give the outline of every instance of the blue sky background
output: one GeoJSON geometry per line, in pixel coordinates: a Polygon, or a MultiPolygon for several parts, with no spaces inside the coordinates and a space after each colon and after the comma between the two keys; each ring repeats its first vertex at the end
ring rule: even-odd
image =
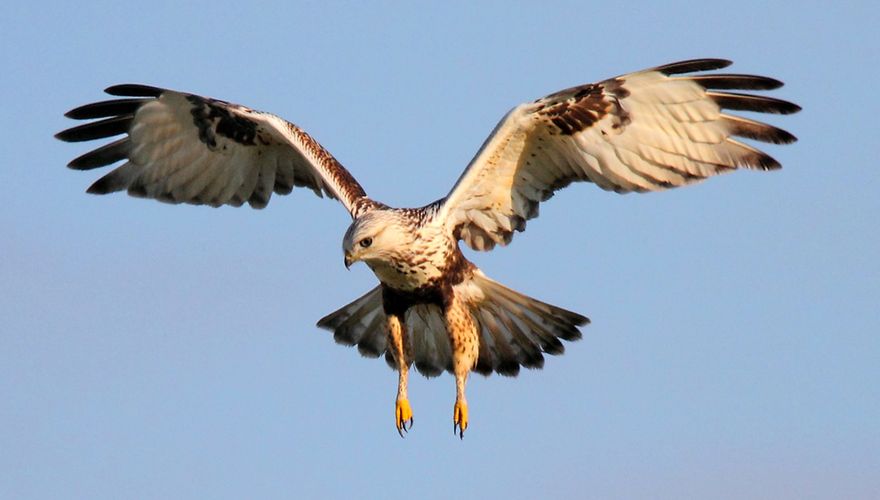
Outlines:
{"type": "Polygon", "coordinates": [[[158,3],[80,2],[63,7],[39,2],[5,2],[0,8],[3,206],[0,210],[0,498],[246,498],[345,497],[798,498],[879,498],[880,494],[880,351],[877,129],[878,7],[872,2],[845,4],[741,2],[694,6],[692,1],[644,5],[631,2],[373,4],[215,2],[185,5],[158,3]],[[166,205],[122,196],[93,197],[83,191],[101,172],[71,172],[64,165],[89,147],[60,143],[51,136],[71,124],[61,113],[77,105],[104,98],[101,89],[114,83],[139,82],[201,93],[277,113],[307,129],[353,171],[373,197],[398,206],[418,206],[444,195],[500,117],[513,105],[576,84],[695,56],[735,59],[734,71],[775,76],[788,84],[776,95],[802,104],[802,114],[768,119],[798,135],[800,143],[768,149],[786,168],[774,173],[739,172],[689,188],[659,194],[618,196],[584,184],[567,189],[542,207],[541,216],[508,248],[471,256],[490,276],[521,291],[592,317],[584,338],[538,372],[528,370],[515,379],[474,377],[468,385],[472,424],[462,443],[452,433],[453,380],[414,377],[409,388],[416,426],[404,441],[397,436],[391,419],[397,378],[381,361],[364,359],[313,324],[374,285],[375,279],[364,265],[345,271],[339,249],[348,216],[340,207],[304,192],[276,199],[263,211],[166,205]]]}

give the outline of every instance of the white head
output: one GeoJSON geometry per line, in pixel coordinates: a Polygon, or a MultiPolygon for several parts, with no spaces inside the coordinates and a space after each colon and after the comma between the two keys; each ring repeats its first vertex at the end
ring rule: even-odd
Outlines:
{"type": "Polygon", "coordinates": [[[346,232],[343,241],[343,249],[346,268],[356,261],[364,261],[372,267],[401,259],[412,244],[414,237],[405,217],[401,213],[390,210],[373,210],[361,216],[352,223],[346,232]]]}

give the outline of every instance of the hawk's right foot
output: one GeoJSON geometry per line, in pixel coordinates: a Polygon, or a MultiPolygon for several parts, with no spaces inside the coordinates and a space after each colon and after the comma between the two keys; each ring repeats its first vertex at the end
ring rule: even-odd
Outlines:
{"type": "Polygon", "coordinates": [[[407,399],[397,399],[395,407],[395,418],[397,430],[401,437],[412,428],[413,422],[413,414],[409,403],[407,399]],[[407,429],[407,423],[409,424],[407,429]]]}
{"type": "Polygon", "coordinates": [[[454,407],[454,413],[453,417],[454,427],[454,434],[457,433],[461,439],[463,439],[463,435],[468,426],[468,410],[467,403],[462,400],[457,400],[454,407]]]}

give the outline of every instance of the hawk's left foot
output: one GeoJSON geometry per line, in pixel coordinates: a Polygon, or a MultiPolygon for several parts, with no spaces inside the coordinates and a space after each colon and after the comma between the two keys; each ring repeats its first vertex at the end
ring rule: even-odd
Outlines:
{"type": "Polygon", "coordinates": [[[461,400],[457,400],[454,407],[454,416],[453,418],[454,426],[453,430],[459,434],[460,439],[463,439],[463,434],[468,426],[468,412],[467,403],[461,400]]]}
{"type": "Polygon", "coordinates": [[[413,422],[414,421],[412,411],[409,403],[407,399],[397,399],[395,407],[395,418],[397,430],[401,437],[412,428],[413,422]],[[407,429],[407,423],[409,423],[409,427],[407,429]]]}

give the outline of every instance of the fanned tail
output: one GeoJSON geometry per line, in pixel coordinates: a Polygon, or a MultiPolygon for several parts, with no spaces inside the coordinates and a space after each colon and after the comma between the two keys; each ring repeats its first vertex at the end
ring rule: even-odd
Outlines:
{"type": "Polygon", "coordinates": [[[456,293],[461,293],[465,301],[469,303],[480,328],[480,346],[478,362],[474,370],[485,375],[495,372],[507,376],[516,376],[521,366],[533,369],[541,369],[544,363],[544,354],[559,355],[565,351],[561,340],[574,341],[582,337],[579,327],[590,324],[587,317],[540,301],[515,291],[487,277],[477,269],[471,278],[456,286],[456,293]]]}
{"type": "MultiPolygon", "coordinates": [[[[579,327],[588,325],[589,319],[581,315],[534,299],[504,286],[487,277],[480,270],[475,270],[473,275],[454,287],[454,291],[469,305],[480,330],[479,358],[473,370],[486,376],[494,372],[507,376],[517,376],[521,366],[539,370],[544,365],[544,354],[561,355],[565,350],[562,340],[573,341],[582,337],[579,327]]],[[[320,320],[317,326],[333,331],[337,343],[356,347],[363,356],[375,358],[384,355],[389,366],[396,370],[396,364],[387,349],[385,315],[382,305],[382,286],[377,286],[356,300],[320,320]]],[[[433,304],[420,304],[409,308],[406,314],[407,351],[412,353],[412,361],[419,372],[428,377],[436,376],[445,371],[452,372],[452,354],[441,308],[433,304]]]]}
{"type": "MultiPolygon", "coordinates": [[[[398,368],[387,348],[387,335],[386,318],[382,304],[382,293],[381,286],[377,286],[356,300],[319,320],[317,326],[334,332],[334,339],[337,343],[350,346],[357,346],[361,355],[374,358],[384,354],[387,363],[393,369],[398,368]]],[[[406,351],[412,353],[412,361],[419,372],[427,377],[433,377],[452,369],[450,342],[446,333],[442,313],[438,305],[420,304],[410,308],[406,315],[406,328],[409,345],[406,351]]]]}
{"type": "Polygon", "coordinates": [[[337,343],[350,346],[357,346],[360,353],[366,357],[378,357],[386,351],[386,335],[385,314],[382,307],[382,295],[381,286],[377,286],[356,300],[319,320],[317,326],[334,332],[334,339],[337,343]]]}

